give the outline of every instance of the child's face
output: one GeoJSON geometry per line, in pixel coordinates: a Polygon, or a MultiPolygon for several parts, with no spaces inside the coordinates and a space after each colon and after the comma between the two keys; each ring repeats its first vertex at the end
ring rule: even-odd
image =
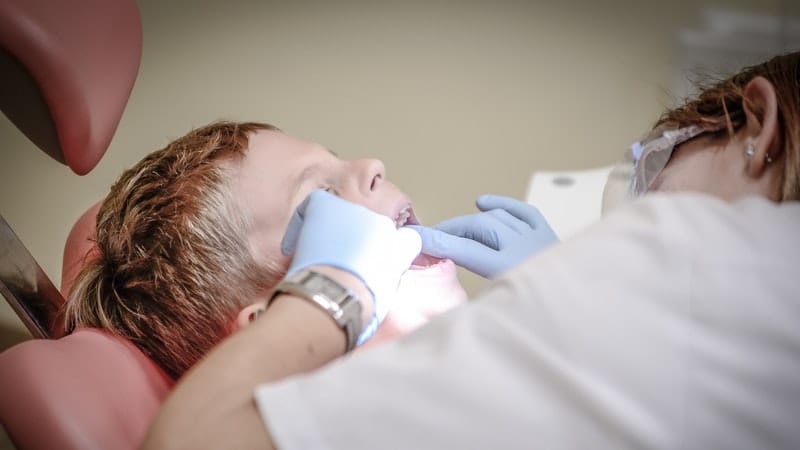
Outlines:
{"type": "Polygon", "coordinates": [[[234,169],[233,192],[244,213],[248,215],[253,227],[249,242],[258,262],[278,262],[281,267],[288,267],[289,258],[280,253],[280,243],[291,216],[297,206],[313,189],[327,189],[346,200],[363,205],[376,212],[403,223],[416,223],[408,196],[387,180],[383,163],[377,159],[342,160],[320,145],[298,139],[277,131],[262,130],[250,136],[248,149],[243,160],[234,169]]]}

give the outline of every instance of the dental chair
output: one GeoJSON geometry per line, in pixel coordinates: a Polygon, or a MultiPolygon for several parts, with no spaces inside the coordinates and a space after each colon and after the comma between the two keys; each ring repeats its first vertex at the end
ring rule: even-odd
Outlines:
{"type": "MultiPolygon", "coordinates": [[[[80,328],[65,336],[63,318],[58,314],[78,270],[92,256],[97,203],[76,222],[65,244],[60,292],[56,289],[4,219],[0,215],[0,292],[35,338],[15,346],[0,354],[0,422],[13,443],[20,449],[132,449],[139,446],[153,418],[174,382],[131,342],[97,329],[80,328]]],[[[141,20],[135,0],[0,0],[0,110],[40,149],[81,176],[89,172],[103,156],[115,132],[136,77],[141,55],[141,20]]]]}

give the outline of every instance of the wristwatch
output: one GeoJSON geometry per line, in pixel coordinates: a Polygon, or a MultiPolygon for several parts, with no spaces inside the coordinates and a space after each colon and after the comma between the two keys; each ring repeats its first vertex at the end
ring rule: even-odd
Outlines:
{"type": "Polygon", "coordinates": [[[355,347],[362,328],[362,306],[358,296],[340,283],[322,273],[308,269],[302,269],[283,279],[275,288],[267,304],[268,305],[280,294],[285,293],[311,301],[329,314],[334,320],[346,333],[346,352],[350,351],[355,347]]]}

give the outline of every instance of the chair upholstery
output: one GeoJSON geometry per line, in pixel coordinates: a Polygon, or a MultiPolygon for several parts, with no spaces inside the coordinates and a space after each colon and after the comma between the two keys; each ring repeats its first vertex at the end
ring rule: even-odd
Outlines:
{"type": "Polygon", "coordinates": [[[62,262],[62,270],[60,292],[65,299],[68,298],[70,290],[78,273],[85,264],[90,261],[96,248],[94,242],[96,222],[96,216],[103,202],[99,201],[82,214],[73,226],[68,236],[65,244],[62,262]]]}
{"type": "MultiPolygon", "coordinates": [[[[0,109],[36,146],[80,175],[90,171],[103,156],[116,130],[135,81],[141,59],[142,43],[141,18],[135,0],[73,0],[66,2],[51,0],[0,0],[0,109]]],[[[0,244],[0,254],[4,255],[0,265],[0,290],[34,336],[42,337],[58,336],[53,309],[63,302],[50,282],[4,220],[0,220],[5,228],[0,244]]]]}
{"type": "MultiPolygon", "coordinates": [[[[104,154],[116,130],[137,73],[141,54],[141,22],[135,0],[0,0],[0,110],[42,150],[80,174],[88,173],[104,154]]],[[[81,328],[59,339],[34,339],[19,344],[0,354],[0,421],[11,439],[20,449],[134,449],[138,447],[160,405],[174,382],[131,342],[99,329],[81,328]]],[[[80,269],[92,256],[97,203],[76,222],[64,248],[61,293],[66,296],[80,269]]],[[[64,299],[55,292],[47,301],[61,303],[64,299]]],[[[21,292],[37,292],[35,284],[21,292]]],[[[13,258],[0,249],[0,258],[13,258]]],[[[10,238],[7,242],[19,246],[23,244],[10,238]]]]}
{"type": "MultiPolygon", "coordinates": [[[[21,343],[0,354],[0,420],[14,443],[23,449],[134,449],[139,446],[149,425],[174,382],[158,366],[129,341],[99,329],[81,328],[60,339],[35,339],[21,343]]],[[[77,220],[70,233],[64,251],[61,291],[66,297],[77,273],[92,256],[98,202],[91,207],[77,220]]]]}
{"type": "Polygon", "coordinates": [[[57,160],[66,164],[77,174],[86,174],[97,164],[110,144],[133,86],[141,58],[142,35],[140,14],[134,0],[0,0],[0,85],[0,107],[10,120],[40,148],[57,160]]]}
{"type": "Polygon", "coordinates": [[[35,339],[21,343],[0,354],[0,420],[12,440],[19,449],[135,449],[139,447],[151,422],[172,385],[172,381],[150,360],[128,341],[95,329],[80,329],[67,336],[56,340],[35,339]]]}

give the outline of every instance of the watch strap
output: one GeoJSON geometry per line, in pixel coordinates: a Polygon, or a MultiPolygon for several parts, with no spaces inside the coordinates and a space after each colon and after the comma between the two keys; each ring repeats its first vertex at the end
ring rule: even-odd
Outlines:
{"type": "Polygon", "coordinates": [[[322,273],[308,269],[301,269],[283,279],[275,288],[267,304],[268,305],[280,294],[288,294],[308,300],[327,312],[346,334],[346,352],[350,352],[356,345],[362,328],[362,306],[357,295],[337,281],[322,273]]]}

